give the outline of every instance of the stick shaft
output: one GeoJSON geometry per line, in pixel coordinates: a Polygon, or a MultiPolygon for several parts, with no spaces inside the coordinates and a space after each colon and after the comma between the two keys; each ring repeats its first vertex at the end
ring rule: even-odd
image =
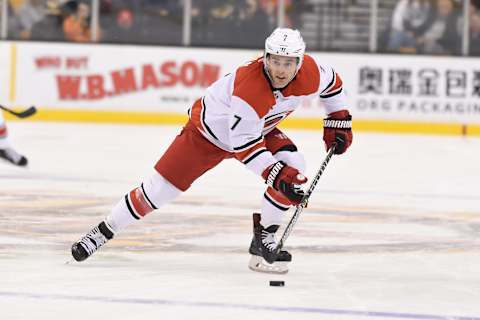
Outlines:
{"type": "Polygon", "coordinates": [[[318,182],[335,151],[337,145],[333,145],[327,154],[327,155],[318,171],[310,185],[305,195],[299,205],[297,205],[296,209],[283,234],[279,242],[276,250],[277,254],[279,253],[290,234],[300,215],[307,204],[309,199],[315,188],[318,182]]]}

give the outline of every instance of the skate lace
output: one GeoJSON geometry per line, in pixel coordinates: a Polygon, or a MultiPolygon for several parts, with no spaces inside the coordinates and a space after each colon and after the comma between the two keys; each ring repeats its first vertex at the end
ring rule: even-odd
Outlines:
{"type": "Polygon", "coordinates": [[[264,230],[262,230],[262,242],[265,247],[270,251],[274,251],[276,249],[277,245],[277,244],[274,233],[270,233],[264,230]]]}
{"type": "Polygon", "coordinates": [[[100,247],[107,242],[107,240],[105,236],[101,233],[98,227],[95,227],[80,240],[80,242],[90,256],[93,252],[94,252],[100,247]]]}

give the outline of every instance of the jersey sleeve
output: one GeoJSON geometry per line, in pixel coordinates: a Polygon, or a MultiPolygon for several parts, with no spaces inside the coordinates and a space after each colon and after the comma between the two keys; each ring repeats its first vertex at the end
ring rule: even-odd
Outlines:
{"type": "Polygon", "coordinates": [[[325,107],[327,114],[342,110],[348,110],[347,100],[343,86],[343,82],[340,76],[332,67],[328,66],[319,66],[320,70],[320,88],[319,95],[325,107]]]}
{"type": "Polygon", "coordinates": [[[232,111],[229,121],[230,135],[230,140],[234,149],[235,158],[242,162],[250,170],[259,175],[269,166],[277,162],[271,152],[267,150],[263,134],[264,120],[260,118],[257,112],[246,102],[239,97],[233,95],[231,103],[232,111]]]}

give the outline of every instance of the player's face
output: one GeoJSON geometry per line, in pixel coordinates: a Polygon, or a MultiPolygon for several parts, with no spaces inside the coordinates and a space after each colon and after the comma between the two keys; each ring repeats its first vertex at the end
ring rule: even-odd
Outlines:
{"type": "Polygon", "coordinates": [[[269,54],[267,58],[267,67],[269,74],[271,78],[271,83],[274,88],[282,88],[286,86],[294,77],[297,66],[297,58],[293,57],[289,57],[269,54]]]}

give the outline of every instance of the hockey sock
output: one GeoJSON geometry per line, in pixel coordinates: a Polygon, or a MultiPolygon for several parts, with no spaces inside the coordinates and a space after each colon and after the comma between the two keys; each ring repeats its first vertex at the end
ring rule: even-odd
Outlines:
{"type": "Polygon", "coordinates": [[[134,189],[124,196],[116,205],[106,219],[108,223],[116,233],[127,227],[129,225],[137,220],[139,220],[154,210],[175,199],[181,192],[159,174],[156,172],[139,187],[134,189]]]}
{"type": "Polygon", "coordinates": [[[261,224],[266,228],[272,225],[281,225],[284,214],[289,208],[290,206],[288,199],[287,199],[277,192],[270,187],[269,187],[265,193],[262,201],[261,220],[261,224]]]}

